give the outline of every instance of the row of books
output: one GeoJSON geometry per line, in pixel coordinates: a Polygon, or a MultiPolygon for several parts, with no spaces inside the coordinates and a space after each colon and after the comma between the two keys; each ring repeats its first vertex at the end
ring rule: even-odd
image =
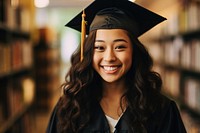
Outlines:
{"type": "Polygon", "coordinates": [[[32,46],[29,41],[23,40],[16,40],[11,43],[13,44],[0,44],[0,54],[1,52],[0,61],[1,59],[0,68],[0,76],[3,75],[8,74],[15,71],[32,66],[33,61],[33,57],[32,46]]]}
{"type": "Polygon", "coordinates": [[[200,40],[195,40],[188,42],[188,44],[184,45],[183,46],[181,52],[181,66],[188,69],[192,69],[196,71],[200,71],[200,59],[199,61],[200,57],[200,40]]]}
{"type": "Polygon", "coordinates": [[[163,45],[164,49],[164,61],[167,65],[168,64],[175,66],[179,66],[182,68],[187,69],[191,69],[195,71],[200,71],[200,59],[199,61],[200,55],[200,40],[193,40],[186,42],[183,41],[182,38],[179,37],[173,41],[168,41],[163,45]]]}
{"type": "Polygon", "coordinates": [[[184,101],[187,105],[189,107],[197,112],[199,112],[200,115],[200,80],[198,79],[196,79],[189,77],[185,79],[184,86],[184,101]]]}
{"type": "Polygon", "coordinates": [[[8,97],[7,98],[9,111],[9,116],[12,116],[19,112],[20,112],[24,105],[31,104],[33,102],[35,93],[35,84],[34,80],[31,77],[23,76],[21,78],[17,78],[13,79],[12,83],[6,88],[8,97]]]}
{"type": "Polygon", "coordinates": [[[17,29],[15,28],[25,31],[30,31],[31,26],[30,23],[31,17],[29,9],[26,8],[20,5],[19,0],[1,0],[0,3],[0,10],[1,14],[0,19],[0,23],[1,23],[12,29],[17,29]]]}
{"type": "Polygon", "coordinates": [[[26,114],[26,113],[31,106],[32,102],[33,103],[35,92],[35,83],[32,77],[23,75],[25,76],[10,78],[11,79],[3,82],[5,83],[1,83],[0,88],[5,91],[5,94],[0,98],[7,104],[0,102],[0,107],[2,107],[2,109],[0,115],[1,120],[0,123],[0,132],[3,132],[9,129],[6,129],[9,127],[12,132],[25,132],[25,129],[27,133],[29,128],[30,130],[33,120],[28,116],[32,117],[31,116],[26,114]],[[27,125],[24,127],[18,126],[18,124],[21,125],[27,125]],[[11,125],[11,129],[10,127],[11,125]]]}
{"type": "Polygon", "coordinates": [[[189,4],[181,6],[184,7],[180,9],[180,11],[173,13],[173,16],[172,14],[170,18],[169,16],[167,23],[166,21],[166,25],[164,29],[164,33],[167,35],[172,35],[185,32],[192,31],[193,31],[200,28],[200,14],[199,16],[200,8],[200,4],[195,2],[192,2],[189,4]]]}
{"type": "Polygon", "coordinates": [[[180,75],[179,71],[171,70],[165,70],[163,77],[163,92],[167,94],[168,94],[174,98],[175,98],[179,99],[181,95],[182,98],[180,100],[182,99],[184,104],[193,110],[195,110],[195,112],[199,112],[200,115],[200,79],[198,79],[191,77],[188,76],[184,77],[183,81],[182,82],[183,85],[180,86],[181,75],[180,75]]]}
{"type": "MultiPolygon", "coordinates": [[[[34,130],[35,126],[34,128],[35,123],[33,122],[35,118],[34,119],[32,115],[31,117],[31,114],[27,112],[28,113],[23,114],[23,116],[21,116],[21,118],[13,125],[7,129],[7,125],[3,124],[6,126],[4,128],[3,126],[0,130],[1,133],[34,133],[34,130]]],[[[3,125],[2,123],[1,127],[3,125]]]]}

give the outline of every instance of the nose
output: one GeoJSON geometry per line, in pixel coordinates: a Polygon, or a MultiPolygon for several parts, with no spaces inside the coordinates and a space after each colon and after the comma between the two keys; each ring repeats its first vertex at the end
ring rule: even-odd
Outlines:
{"type": "Polygon", "coordinates": [[[112,50],[114,49],[107,49],[104,54],[104,60],[108,62],[112,62],[116,60],[116,56],[114,51],[112,50]]]}

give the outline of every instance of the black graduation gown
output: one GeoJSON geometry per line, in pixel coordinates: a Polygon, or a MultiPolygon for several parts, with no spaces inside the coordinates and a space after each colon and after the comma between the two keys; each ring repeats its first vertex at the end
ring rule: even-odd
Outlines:
{"type": "MultiPolygon", "coordinates": [[[[165,102],[164,107],[156,110],[154,114],[152,114],[149,118],[147,122],[146,128],[148,133],[186,133],[186,131],[179,113],[179,111],[174,101],[167,99],[167,102],[165,102]]],[[[84,127],[83,133],[108,133],[110,132],[109,125],[102,109],[98,103],[97,103],[95,108],[94,106],[94,113],[91,120],[85,128],[84,127]]],[[[116,129],[115,133],[132,133],[129,127],[128,126],[127,120],[129,116],[130,111],[128,107],[120,119],[117,125],[116,124],[116,129]]],[[[57,130],[56,125],[57,121],[56,112],[57,108],[55,106],[55,108],[50,119],[49,124],[47,128],[47,133],[59,133],[57,130]]]]}

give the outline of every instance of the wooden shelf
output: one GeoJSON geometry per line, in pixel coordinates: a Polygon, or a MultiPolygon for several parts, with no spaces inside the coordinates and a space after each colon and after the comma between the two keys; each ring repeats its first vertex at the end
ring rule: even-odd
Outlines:
{"type": "Polygon", "coordinates": [[[186,75],[190,75],[196,77],[198,77],[199,79],[200,75],[200,71],[199,71],[192,69],[182,67],[177,65],[173,65],[160,62],[156,62],[155,65],[161,66],[169,70],[174,70],[184,73],[186,75]]]}
{"type": "Polygon", "coordinates": [[[172,41],[178,37],[184,38],[182,39],[185,41],[189,41],[189,40],[197,38],[197,40],[200,36],[200,29],[195,30],[182,33],[178,33],[174,35],[165,35],[159,38],[153,39],[150,40],[153,42],[161,42],[172,41]]]}
{"type": "Polygon", "coordinates": [[[194,118],[196,119],[194,120],[198,120],[200,123],[200,112],[196,111],[195,109],[191,109],[191,108],[184,104],[182,104],[181,107],[181,109],[189,113],[189,115],[190,115],[194,118]]]}
{"type": "Polygon", "coordinates": [[[165,64],[162,66],[168,69],[172,69],[180,71],[187,74],[188,75],[194,75],[198,77],[200,77],[200,71],[195,70],[182,67],[178,66],[176,66],[168,64],[165,64]]]}
{"type": "Polygon", "coordinates": [[[0,79],[7,78],[12,77],[10,76],[14,77],[22,75],[29,73],[32,68],[33,67],[25,67],[27,68],[22,68],[18,70],[13,71],[1,74],[0,75],[0,79]]]}
{"type": "Polygon", "coordinates": [[[3,39],[3,41],[7,41],[8,38],[12,38],[12,39],[16,38],[25,39],[27,40],[30,39],[30,35],[31,36],[29,32],[23,31],[19,29],[12,29],[6,26],[7,25],[0,24],[0,38],[1,42],[3,39]]]}

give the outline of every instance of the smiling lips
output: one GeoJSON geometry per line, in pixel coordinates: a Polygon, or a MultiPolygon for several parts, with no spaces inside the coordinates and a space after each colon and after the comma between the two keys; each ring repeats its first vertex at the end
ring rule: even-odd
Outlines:
{"type": "Polygon", "coordinates": [[[115,73],[115,72],[119,70],[117,69],[121,66],[102,66],[103,69],[106,73],[111,74],[115,73]]]}

